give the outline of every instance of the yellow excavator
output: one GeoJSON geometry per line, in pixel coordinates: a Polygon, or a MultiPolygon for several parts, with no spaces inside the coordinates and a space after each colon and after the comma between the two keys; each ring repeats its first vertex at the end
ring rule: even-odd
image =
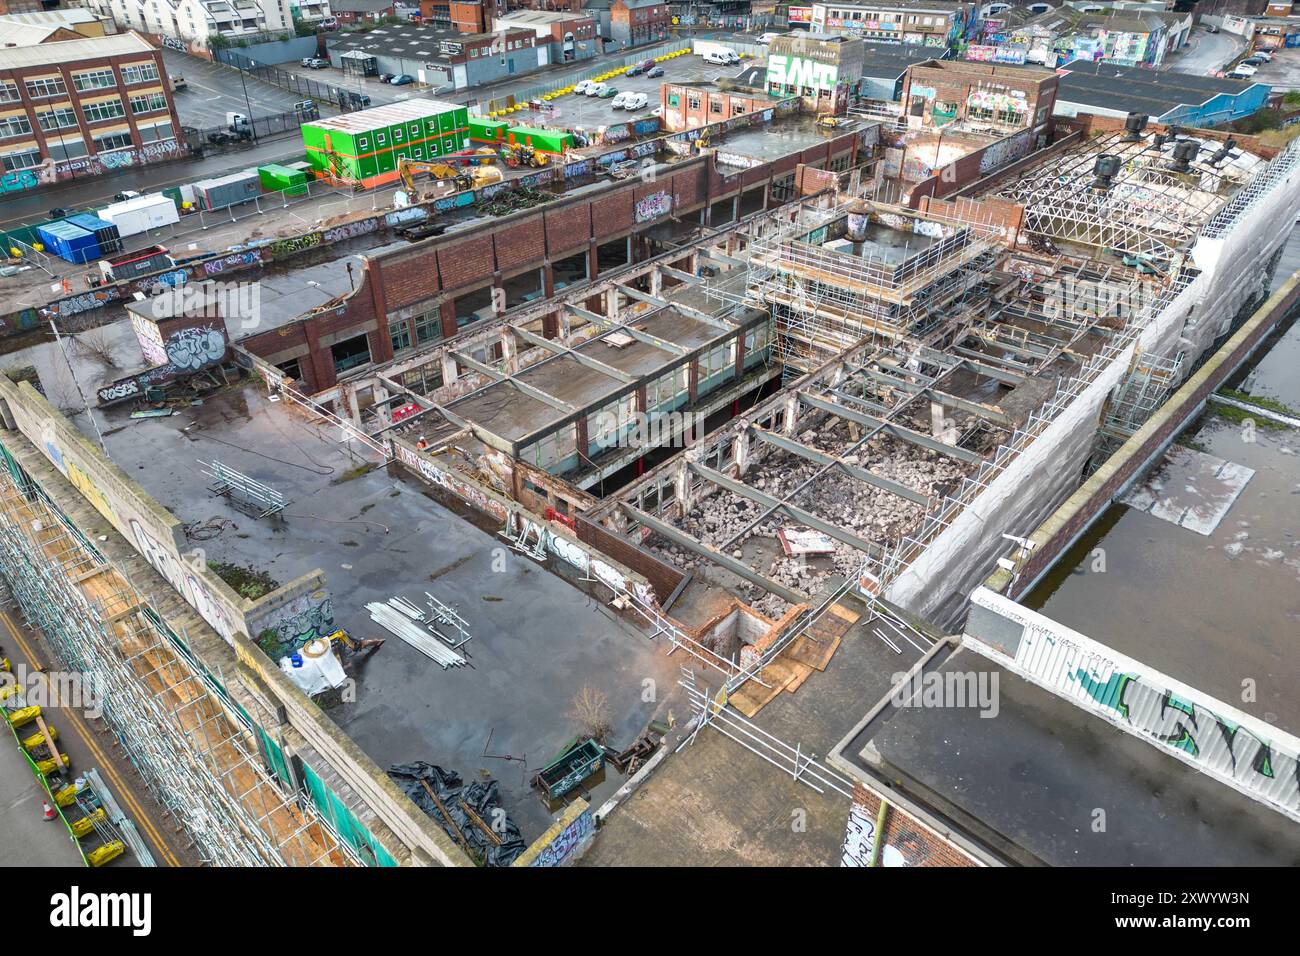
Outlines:
{"type": "Polygon", "coordinates": [[[503,176],[499,168],[481,161],[462,169],[446,161],[423,161],[400,157],[398,165],[398,172],[404,187],[413,199],[424,199],[415,183],[415,174],[426,173],[437,184],[446,184],[453,188],[449,191],[456,192],[479,188],[503,181],[503,176]]]}
{"type": "Polygon", "coordinates": [[[504,144],[500,150],[503,161],[510,167],[523,167],[538,168],[546,166],[550,160],[549,153],[541,152],[530,146],[523,144],[504,144]]]}

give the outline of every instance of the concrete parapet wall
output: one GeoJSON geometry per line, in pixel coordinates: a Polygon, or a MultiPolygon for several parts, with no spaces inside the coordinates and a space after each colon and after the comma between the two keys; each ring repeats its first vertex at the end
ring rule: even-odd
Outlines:
{"type": "Polygon", "coordinates": [[[582,799],[578,799],[568,805],[557,821],[530,845],[511,865],[517,867],[552,867],[564,865],[580,854],[590,839],[595,829],[588,802],[582,799]]]}

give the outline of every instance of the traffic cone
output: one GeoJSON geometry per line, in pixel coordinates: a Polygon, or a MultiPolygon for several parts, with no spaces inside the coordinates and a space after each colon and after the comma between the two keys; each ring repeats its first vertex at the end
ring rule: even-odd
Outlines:
{"type": "Polygon", "coordinates": [[[53,807],[49,803],[48,801],[43,801],[43,817],[45,821],[51,821],[56,819],[56,813],[53,807]]]}

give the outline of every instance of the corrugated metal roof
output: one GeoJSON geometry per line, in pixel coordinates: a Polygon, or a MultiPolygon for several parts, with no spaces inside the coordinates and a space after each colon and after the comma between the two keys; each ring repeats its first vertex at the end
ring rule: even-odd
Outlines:
{"type": "Polygon", "coordinates": [[[154,48],[134,32],[109,36],[43,43],[28,47],[0,49],[0,70],[22,67],[60,64],[95,58],[114,57],[136,53],[153,52],[154,48]]]}

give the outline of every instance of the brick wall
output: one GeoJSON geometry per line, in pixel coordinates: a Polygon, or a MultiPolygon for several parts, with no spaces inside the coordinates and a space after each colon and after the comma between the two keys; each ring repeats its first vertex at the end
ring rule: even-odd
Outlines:
{"type": "Polygon", "coordinates": [[[685,576],[682,572],[646,551],[632,544],[580,515],[576,519],[576,531],[579,541],[589,545],[643,576],[649,581],[660,603],[665,602],[685,576]]]}

